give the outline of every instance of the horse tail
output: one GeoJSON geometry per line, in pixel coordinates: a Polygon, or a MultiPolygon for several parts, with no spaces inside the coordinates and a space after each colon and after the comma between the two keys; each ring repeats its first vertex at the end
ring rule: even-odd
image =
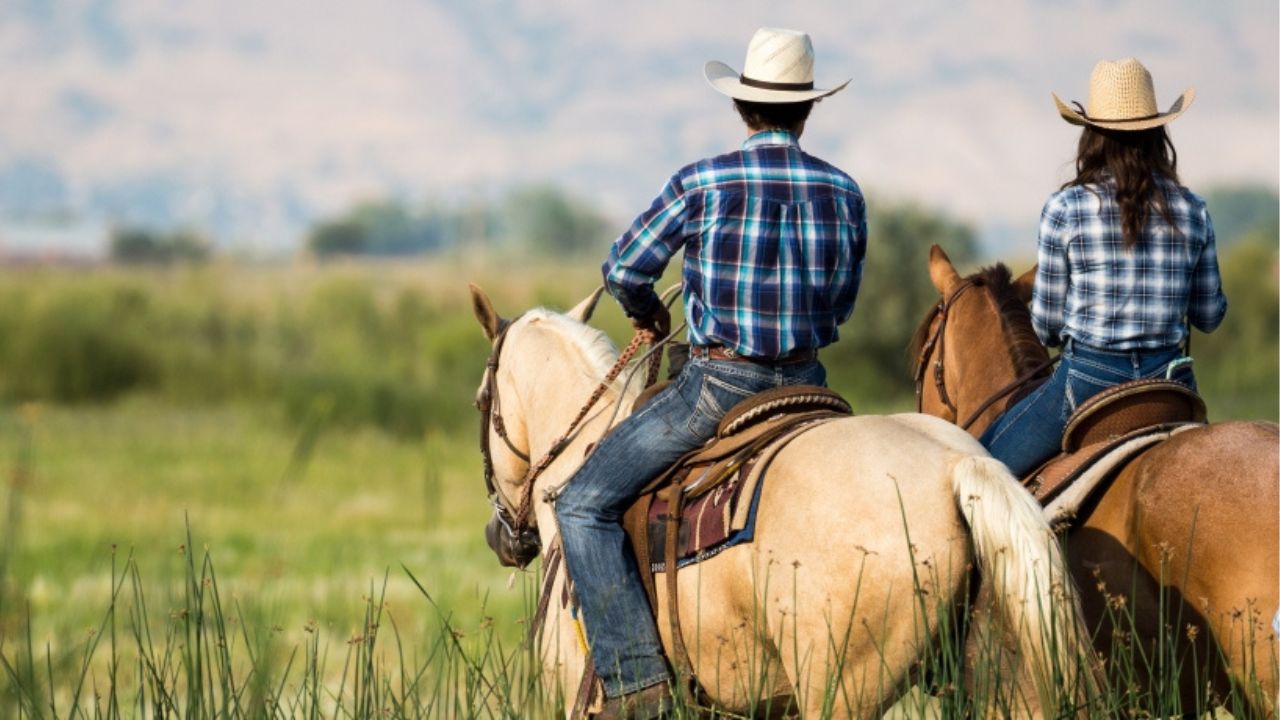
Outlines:
{"type": "Polygon", "coordinates": [[[1064,688],[1077,708],[1099,688],[1096,667],[1076,590],[1068,573],[1062,551],[1036,500],[1020,486],[1002,463],[989,457],[967,456],[954,463],[951,481],[960,509],[970,529],[974,551],[986,596],[993,600],[992,613],[1004,621],[1004,638],[1016,644],[1020,676],[1034,679],[1042,708],[1053,715],[1064,688]]]}

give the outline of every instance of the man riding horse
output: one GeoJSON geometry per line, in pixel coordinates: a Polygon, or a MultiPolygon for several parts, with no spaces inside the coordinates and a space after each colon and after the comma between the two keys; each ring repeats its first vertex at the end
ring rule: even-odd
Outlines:
{"type": "Polygon", "coordinates": [[[825,372],[816,350],[837,340],[837,327],[852,314],[866,246],[865,202],[858,185],[845,172],[800,150],[798,141],[814,102],[845,88],[815,89],[813,79],[814,50],[807,33],[763,27],[752,36],[741,75],[720,62],[707,62],[704,74],[713,88],[731,98],[748,131],[740,150],[691,163],[674,174],[652,205],[615,242],[603,269],[605,284],[638,329],[660,339],[670,332],[670,315],[653,288],[673,255],[683,248],[684,301],[692,357],[672,383],[608,434],[558,495],[555,506],[568,568],[573,579],[592,656],[607,696],[604,717],[660,717],[671,707],[670,677],[644,589],[619,524],[621,516],[646,485],[681,456],[708,441],[726,410],[745,398],[773,387],[795,384],[825,385],[825,372]]]}

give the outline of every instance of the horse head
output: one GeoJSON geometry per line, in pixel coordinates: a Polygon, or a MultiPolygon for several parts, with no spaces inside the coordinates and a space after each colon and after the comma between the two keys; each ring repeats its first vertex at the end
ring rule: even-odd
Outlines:
{"type": "MultiPolygon", "coordinates": [[[[511,364],[507,355],[519,357],[520,329],[527,323],[523,315],[511,321],[498,315],[486,292],[472,284],[470,288],[474,313],[492,347],[476,397],[476,406],[481,415],[480,445],[484,461],[486,491],[494,511],[485,528],[486,541],[503,566],[524,568],[539,554],[541,546],[536,517],[532,509],[533,460],[526,416],[522,409],[504,414],[501,397],[519,397],[515,390],[511,364]],[[509,349],[508,335],[518,335],[509,349]]],[[[600,287],[566,314],[569,319],[585,324],[594,311],[602,292],[600,287]]]]}
{"type": "Polygon", "coordinates": [[[1010,385],[1023,376],[1045,370],[1048,355],[1032,329],[1028,307],[1035,274],[1035,267],[1015,279],[1002,263],[962,278],[944,251],[935,244],[930,253],[929,276],[940,297],[915,333],[912,346],[918,410],[956,423],[977,436],[1005,407],[1010,385]]]}

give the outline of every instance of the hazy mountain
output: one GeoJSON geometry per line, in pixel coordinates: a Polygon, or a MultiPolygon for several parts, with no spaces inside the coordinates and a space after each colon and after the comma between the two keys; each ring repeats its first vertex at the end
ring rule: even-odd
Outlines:
{"type": "Polygon", "coordinates": [[[727,100],[708,89],[700,74],[703,61],[718,58],[738,68],[751,30],[763,23],[808,28],[815,38],[819,85],[854,79],[847,90],[819,105],[804,138],[805,148],[846,168],[867,188],[884,197],[912,197],[972,222],[997,246],[1018,247],[1033,231],[1043,199],[1064,177],[1077,132],[1057,119],[1048,92],[1083,101],[1089,70],[1097,58],[1138,55],[1153,70],[1161,103],[1169,103],[1184,86],[1198,86],[1198,101],[1173,128],[1185,179],[1194,186],[1241,181],[1277,185],[1277,8],[1275,2],[999,3],[823,3],[795,7],[760,1],[602,5],[581,0],[546,2],[289,1],[264,3],[224,0],[14,0],[0,4],[0,81],[6,108],[0,115],[0,227],[62,213],[104,224],[114,221],[207,227],[220,241],[261,250],[293,246],[306,224],[369,198],[492,197],[516,184],[550,180],[595,203],[621,227],[681,163],[735,147],[743,134],[727,100]]]}

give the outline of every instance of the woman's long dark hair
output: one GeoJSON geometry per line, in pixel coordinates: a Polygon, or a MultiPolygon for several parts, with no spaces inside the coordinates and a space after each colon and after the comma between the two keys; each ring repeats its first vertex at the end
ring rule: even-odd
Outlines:
{"type": "Polygon", "coordinates": [[[1108,130],[1085,126],[1079,142],[1076,165],[1077,177],[1062,187],[1098,185],[1113,181],[1116,201],[1121,212],[1124,247],[1128,250],[1139,241],[1153,206],[1171,227],[1175,227],[1165,194],[1155,180],[1157,175],[1178,184],[1176,152],[1163,126],[1139,131],[1108,130]]]}

